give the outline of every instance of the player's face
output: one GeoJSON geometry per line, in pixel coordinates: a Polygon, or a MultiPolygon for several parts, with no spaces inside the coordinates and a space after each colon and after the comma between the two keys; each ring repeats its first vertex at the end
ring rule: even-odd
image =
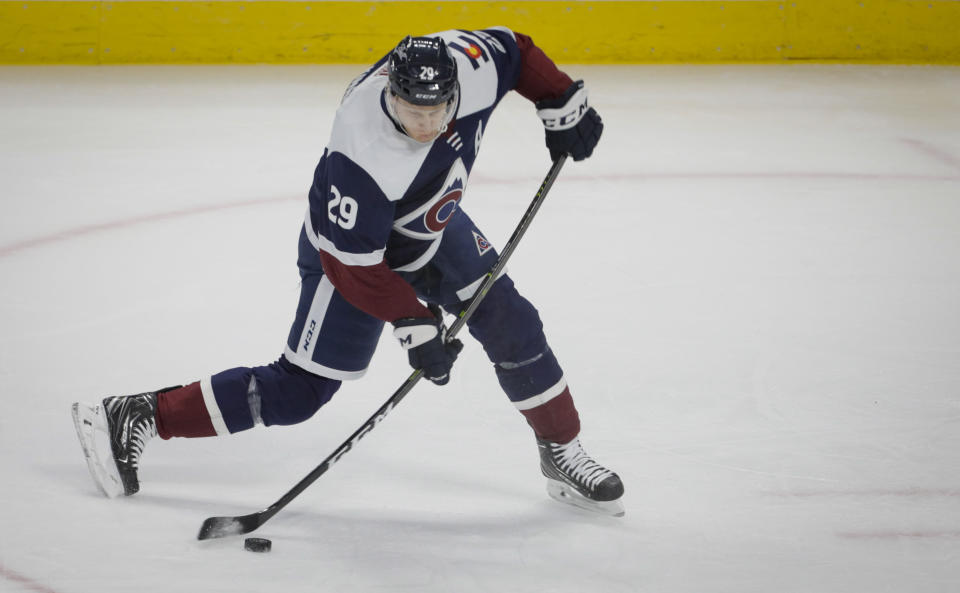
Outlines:
{"type": "Polygon", "coordinates": [[[394,105],[397,118],[407,134],[416,141],[424,143],[433,141],[443,130],[448,121],[448,117],[451,106],[447,104],[432,106],[422,106],[412,104],[398,97],[394,96],[395,105],[394,105]]]}

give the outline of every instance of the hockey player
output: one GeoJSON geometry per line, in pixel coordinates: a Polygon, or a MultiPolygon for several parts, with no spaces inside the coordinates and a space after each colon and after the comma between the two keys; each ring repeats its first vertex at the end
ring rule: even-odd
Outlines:
{"type": "MultiPolygon", "coordinates": [[[[441,308],[454,315],[461,311],[497,258],[495,250],[460,205],[490,115],[507,92],[514,90],[533,102],[545,126],[546,144],[553,159],[565,154],[579,161],[591,156],[604,128],[598,113],[589,106],[583,81],[573,82],[525,35],[497,27],[478,31],[452,30],[424,37],[408,37],[350,84],[336,113],[330,140],[316,168],[300,238],[298,264],[302,280],[301,296],[285,349],[278,361],[264,367],[228,369],[188,385],[126,396],[106,397],[99,405],[74,404],[74,420],[95,482],[107,496],[137,493],[139,459],[149,438],[204,437],[238,432],[258,425],[288,425],[306,421],[338,391],[342,381],[361,378],[369,364],[385,322],[389,322],[412,367],[438,386],[446,384],[462,343],[446,339],[441,308]],[[93,441],[98,429],[109,436],[113,459],[101,460],[93,441]]],[[[536,308],[519,294],[508,274],[501,276],[468,322],[469,333],[482,344],[504,392],[534,431],[549,494],[562,502],[614,515],[623,514],[621,478],[591,458],[580,445],[580,420],[561,368],[546,340],[536,308]]]]}

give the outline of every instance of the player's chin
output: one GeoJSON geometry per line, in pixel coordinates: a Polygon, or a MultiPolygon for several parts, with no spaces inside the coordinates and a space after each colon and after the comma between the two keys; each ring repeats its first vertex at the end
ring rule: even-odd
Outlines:
{"type": "Polygon", "coordinates": [[[422,143],[428,143],[433,141],[439,136],[439,132],[436,130],[426,132],[411,132],[410,135],[415,141],[422,143]]]}

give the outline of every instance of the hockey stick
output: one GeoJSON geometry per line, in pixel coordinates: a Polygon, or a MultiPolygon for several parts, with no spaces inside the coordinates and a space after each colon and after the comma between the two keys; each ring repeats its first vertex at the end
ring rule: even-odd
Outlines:
{"type": "MultiPolygon", "coordinates": [[[[251,514],[233,517],[210,517],[203,522],[198,535],[199,541],[249,533],[257,529],[288,504],[334,465],[368,433],[374,429],[413,388],[423,376],[422,371],[417,369],[409,377],[371,417],[319,465],[277,501],[265,509],[251,514]]],[[[470,302],[447,331],[447,341],[456,336],[473,314],[505,267],[506,263],[530,225],[566,160],[565,155],[554,161],[538,191],[493,267],[487,274],[470,302]]]]}

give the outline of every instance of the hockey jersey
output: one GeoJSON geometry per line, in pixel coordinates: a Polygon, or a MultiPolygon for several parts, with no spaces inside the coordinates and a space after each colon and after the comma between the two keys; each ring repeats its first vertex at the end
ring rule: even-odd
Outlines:
{"type": "Polygon", "coordinates": [[[453,30],[430,35],[443,38],[457,62],[460,87],[459,105],[447,129],[430,144],[417,142],[398,129],[387,113],[384,91],[388,77],[386,55],[350,84],[336,113],[330,140],[315,171],[305,223],[306,234],[315,248],[319,250],[325,273],[349,302],[374,316],[389,322],[401,317],[426,317],[431,315],[397,273],[420,270],[436,252],[448,223],[456,216],[491,113],[508,91],[516,89],[532,100],[560,96],[571,82],[528,38],[503,27],[475,31],[453,30]]]}

